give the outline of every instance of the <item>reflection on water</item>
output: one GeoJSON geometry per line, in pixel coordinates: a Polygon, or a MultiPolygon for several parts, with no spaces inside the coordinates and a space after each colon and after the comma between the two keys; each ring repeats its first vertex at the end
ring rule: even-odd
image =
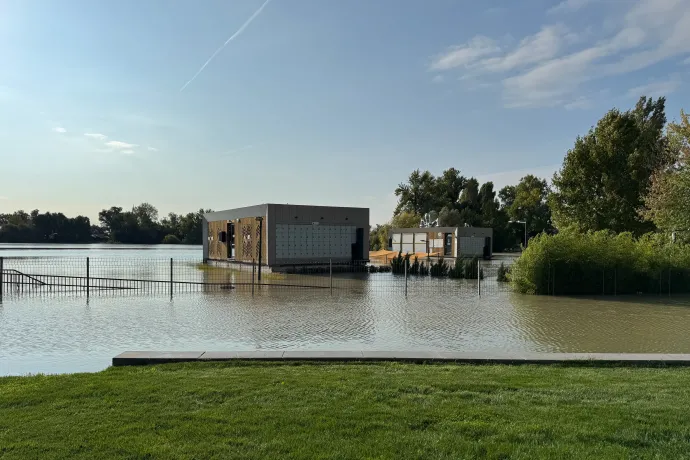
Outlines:
{"type": "Polygon", "coordinates": [[[520,324],[515,326],[523,336],[525,341],[534,343],[540,350],[572,352],[637,352],[690,353],[690,337],[687,333],[690,322],[690,298],[667,297],[571,298],[528,296],[509,294],[506,299],[512,305],[520,324]]]}
{"type": "Polygon", "coordinates": [[[6,296],[0,307],[0,374],[93,371],[106,367],[114,355],[126,350],[199,350],[268,349],[515,351],[569,352],[649,352],[672,353],[690,352],[690,299],[647,298],[585,299],[521,296],[496,288],[486,290],[490,293],[478,299],[473,283],[465,282],[453,294],[411,291],[409,298],[391,291],[370,290],[338,292],[332,296],[325,290],[258,288],[254,297],[246,290],[180,294],[171,300],[158,296],[128,296],[124,294],[93,296],[88,301],[82,294],[62,295],[6,296]]]}

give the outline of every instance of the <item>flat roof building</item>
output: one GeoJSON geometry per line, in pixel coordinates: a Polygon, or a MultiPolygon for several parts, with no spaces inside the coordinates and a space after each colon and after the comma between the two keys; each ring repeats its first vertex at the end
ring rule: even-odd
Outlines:
{"type": "Polygon", "coordinates": [[[487,259],[492,258],[492,248],[493,228],[467,227],[428,227],[426,228],[394,228],[389,231],[389,250],[404,253],[422,253],[444,257],[459,258],[481,257],[487,259]]]}
{"type": "Polygon", "coordinates": [[[262,265],[272,267],[330,263],[340,264],[369,260],[369,208],[335,207],[282,204],[263,204],[205,214],[202,228],[203,234],[203,261],[232,261],[243,263],[261,260],[262,265]]]}

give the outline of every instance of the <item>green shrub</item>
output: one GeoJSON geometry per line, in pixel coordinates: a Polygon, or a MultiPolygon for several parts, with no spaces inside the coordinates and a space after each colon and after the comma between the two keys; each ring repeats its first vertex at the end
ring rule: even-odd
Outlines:
{"type": "Polygon", "coordinates": [[[582,233],[566,230],[554,235],[541,234],[531,240],[530,244],[512,266],[510,272],[510,283],[517,292],[531,294],[580,295],[690,292],[690,245],[678,243],[672,244],[665,234],[648,234],[636,239],[629,233],[615,234],[605,231],[582,233]]]}
{"type": "Polygon", "coordinates": [[[411,255],[407,254],[403,257],[401,252],[399,252],[398,255],[391,260],[391,269],[392,273],[397,274],[404,274],[406,266],[408,270],[409,275],[410,261],[410,256],[411,255]]]}
{"type": "Polygon", "coordinates": [[[472,279],[477,280],[478,276],[482,279],[484,278],[483,269],[478,270],[480,262],[480,258],[475,256],[474,258],[464,261],[464,272],[463,277],[466,279],[472,279]]]}
{"type": "Polygon", "coordinates": [[[175,235],[171,234],[167,234],[164,238],[163,237],[162,244],[181,244],[181,240],[175,235]]]}
{"type": "Polygon", "coordinates": [[[430,275],[434,277],[444,277],[448,275],[448,266],[445,262],[443,256],[437,260],[438,261],[430,266],[430,275]]]}
{"type": "Polygon", "coordinates": [[[419,275],[422,276],[429,276],[429,268],[431,264],[430,260],[428,259],[426,265],[423,261],[421,264],[419,270],[419,275]]]}
{"type": "Polygon", "coordinates": [[[505,265],[502,261],[497,271],[497,281],[500,282],[507,282],[509,281],[508,276],[510,272],[510,267],[505,265]]]}
{"type": "Polygon", "coordinates": [[[408,274],[411,275],[419,275],[420,269],[420,264],[418,260],[417,256],[415,256],[414,261],[410,266],[409,269],[408,274]]]}
{"type": "Polygon", "coordinates": [[[465,277],[465,265],[463,259],[459,258],[456,258],[454,266],[450,269],[448,274],[450,278],[455,279],[461,279],[465,277]]]}

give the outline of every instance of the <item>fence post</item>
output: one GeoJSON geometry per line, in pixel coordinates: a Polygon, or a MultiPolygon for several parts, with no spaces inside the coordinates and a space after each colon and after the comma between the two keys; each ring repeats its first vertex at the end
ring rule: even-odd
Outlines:
{"type": "Polygon", "coordinates": [[[617,268],[615,268],[614,271],[614,296],[617,296],[617,268]]]}
{"type": "Polygon", "coordinates": [[[332,268],[332,259],[329,259],[329,275],[330,291],[331,296],[332,294],[333,287],[332,268]]]}
{"type": "Polygon", "coordinates": [[[252,259],[252,270],[251,285],[252,297],[254,294],[254,286],[255,280],[254,282],[255,268],[255,259],[252,259]]]}
{"type": "Polygon", "coordinates": [[[170,296],[172,300],[173,294],[173,259],[171,256],[170,261],[170,296]]]}
{"type": "Polygon", "coordinates": [[[669,267],[668,270],[668,296],[671,297],[671,267],[669,267]]]}
{"type": "Polygon", "coordinates": [[[407,297],[408,290],[407,279],[408,276],[407,271],[408,273],[407,266],[407,260],[404,260],[404,269],[405,287],[405,297],[407,297]]]}
{"type": "Polygon", "coordinates": [[[4,258],[0,256],[0,301],[2,300],[3,294],[4,274],[4,258]]]}
{"type": "Polygon", "coordinates": [[[605,269],[603,269],[602,272],[602,295],[605,295],[605,269]]]}
{"type": "Polygon", "coordinates": [[[478,275],[477,282],[478,292],[478,296],[481,297],[481,262],[479,259],[477,262],[477,277],[478,275]]]}
{"type": "Polygon", "coordinates": [[[86,259],[86,288],[87,298],[89,297],[90,293],[90,259],[88,256],[86,259]]]}

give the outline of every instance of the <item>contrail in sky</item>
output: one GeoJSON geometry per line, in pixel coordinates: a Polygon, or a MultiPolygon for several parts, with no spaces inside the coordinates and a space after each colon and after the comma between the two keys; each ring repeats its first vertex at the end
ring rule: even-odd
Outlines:
{"type": "Polygon", "coordinates": [[[266,0],[242,25],[234,34],[225,41],[223,45],[218,48],[211,56],[201,67],[192,78],[188,81],[181,87],[180,92],[181,92],[191,83],[195,80],[198,76],[214,58],[218,53],[224,49],[227,45],[241,34],[262,11],[270,2],[272,0],[266,0]]]}

